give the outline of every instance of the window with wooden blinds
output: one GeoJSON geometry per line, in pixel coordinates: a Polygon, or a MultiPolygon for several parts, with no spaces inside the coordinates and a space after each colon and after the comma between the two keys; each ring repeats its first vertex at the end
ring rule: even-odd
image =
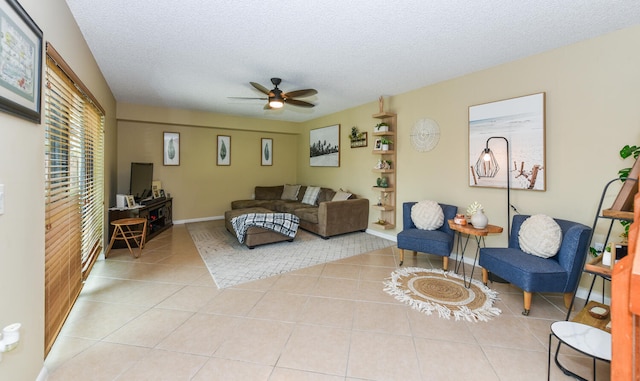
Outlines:
{"type": "Polygon", "coordinates": [[[104,199],[103,171],[104,113],[98,104],[53,48],[47,43],[46,87],[44,97],[45,151],[45,353],[48,353],[82,287],[82,282],[103,247],[104,199]]]}

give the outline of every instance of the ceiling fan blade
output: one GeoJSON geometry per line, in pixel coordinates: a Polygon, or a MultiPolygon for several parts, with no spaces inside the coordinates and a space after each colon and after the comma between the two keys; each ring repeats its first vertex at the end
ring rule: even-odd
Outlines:
{"type": "Polygon", "coordinates": [[[285,103],[297,106],[310,108],[315,106],[314,104],[296,99],[287,98],[283,101],[285,101],[285,103]]]}
{"type": "Polygon", "coordinates": [[[298,90],[285,93],[284,96],[288,98],[295,98],[306,97],[311,96],[317,94],[317,90],[313,89],[304,89],[302,90],[298,90]]]}
{"type": "Polygon", "coordinates": [[[263,86],[255,82],[250,82],[251,85],[255,88],[263,93],[268,95],[269,94],[269,90],[263,86]]]}
{"type": "Polygon", "coordinates": [[[228,97],[226,98],[233,99],[246,99],[263,100],[268,100],[268,98],[262,97],[228,97]]]}
{"type": "Polygon", "coordinates": [[[272,108],[269,104],[268,102],[263,108],[265,110],[271,110],[272,108]]]}

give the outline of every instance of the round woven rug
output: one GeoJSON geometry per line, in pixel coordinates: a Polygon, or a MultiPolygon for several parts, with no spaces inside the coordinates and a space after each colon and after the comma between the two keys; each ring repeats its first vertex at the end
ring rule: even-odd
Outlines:
{"type": "Polygon", "coordinates": [[[493,306],[494,301],[498,299],[498,293],[476,280],[472,280],[469,289],[465,288],[462,277],[452,272],[446,272],[442,270],[408,267],[396,269],[384,283],[384,291],[417,310],[430,315],[436,310],[439,316],[449,319],[452,315],[457,320],[464,319],[470,321],[487,321],[500,314],[501,310],[493,306]]]}

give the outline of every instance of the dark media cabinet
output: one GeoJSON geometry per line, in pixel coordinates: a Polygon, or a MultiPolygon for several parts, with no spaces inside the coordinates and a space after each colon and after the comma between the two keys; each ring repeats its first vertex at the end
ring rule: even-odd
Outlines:
{"type": "MultiPolygon", "coordinates": [[[[173,225],[172,216],[172,198],[163,198],[150,200],[146,204],[136,208],[124,209],[111,208],[109,211],[109,237],[112,236],[114,228],[111,222],[119,219],[128,218],[146,218],[148,223],[148,231],[146,239],[148,241],[173,225]]],[[[125,241],[115,241],[113,248],[122,248],[127,247],[125,241]]]]}

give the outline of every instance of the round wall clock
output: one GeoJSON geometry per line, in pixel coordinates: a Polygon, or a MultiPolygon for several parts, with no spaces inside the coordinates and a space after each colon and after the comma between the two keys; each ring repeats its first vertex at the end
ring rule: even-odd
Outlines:
{"type": "Polygon", "coordinates": [[[431,119],[426,118],[416,121],[411,131],[410,137],[413,148],[420,152],[424,152],[432,150],[437,144],[439,140],[440,130],[436,121],[431,119]]]}

